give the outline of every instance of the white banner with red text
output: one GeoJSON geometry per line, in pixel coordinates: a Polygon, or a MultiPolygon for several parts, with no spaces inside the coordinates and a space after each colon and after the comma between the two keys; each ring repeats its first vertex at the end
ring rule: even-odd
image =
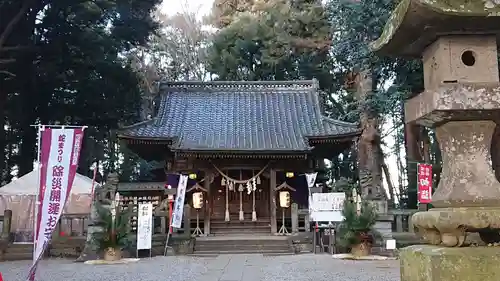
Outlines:
{"type": "Polygon", "coordinates": [[[33,264],[29,272],[28,280],[34,280],[38,262],[42,257],[45,250],[51,239],[54,230],[59,220],[72,187],[78,165],[80,152],[83,136],[83,128],[62,128],[58,129],[42,127],[40,133],[41,137],[40,160],[41,165],[40,170],[40,184],[38,198],[37,220],[35,223],[35,233],[34,237],[35,249],[33,259],[33,264]]]}

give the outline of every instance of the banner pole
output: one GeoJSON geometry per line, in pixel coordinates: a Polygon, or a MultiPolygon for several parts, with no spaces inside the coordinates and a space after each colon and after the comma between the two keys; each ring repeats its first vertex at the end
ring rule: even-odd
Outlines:
{"type": "Polygon", "coordinates": [[[35,196],[34,212],[33,233],[33,259],[35,262],[36,256],[36,238],[38,231],[37,227],[38,215],[38,211],[40,203],[39,196],[40,198],[41,176],[41,162],[40,164],[41,158],[41,133],[43,129],[42,125],[37,125],[37,161],[37,186],[35,196]]]}
{"type": "Polygon", "coordinates": [[[91,201],[90,206],[91,208],[94,200],[95,185],[98,166],[98,162],[95,162],[95,167],[93,173],[92,183],[91,190],[91,201]]]}

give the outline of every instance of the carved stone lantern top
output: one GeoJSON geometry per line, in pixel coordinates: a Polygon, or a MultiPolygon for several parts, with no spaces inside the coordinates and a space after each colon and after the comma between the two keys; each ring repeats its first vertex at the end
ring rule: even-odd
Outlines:
{"type": "Polygon", "coordinates": [[[494,120],[500,116],[500,87],[497,54],[497,40],[500,34],[500,0],[402,0],[390,17],[381,36],[370,46],[380,54],[422,58],[424,67],[424,77],[425,91],[407,102],[405,106],[406,123],[414,122],[429,127],[435,127],[450,121],[494,120]]]}
{"type": "Polygon", "coordinates": [[[382,55],[405,57],[420,57],[425,49],[439,37],[445,35],[460,35],[479,34],[500,35],[500,0],[401,0],[401,1],[387,22],[382,34],[371,46],[374,51],[382,55]]]}

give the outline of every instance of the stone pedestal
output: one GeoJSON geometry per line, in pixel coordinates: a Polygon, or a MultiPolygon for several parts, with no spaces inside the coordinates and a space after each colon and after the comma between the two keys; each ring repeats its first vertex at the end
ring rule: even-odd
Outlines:
{"type": "Polygon", "coordinates": [[[381,199],[370,199],[366,201],[368,201],[374,208],[378,215],[377,221],[373,228],[376,231],[381,234],[384,242],[388,239],[392,239],[392,228],[393,216],[388,214],[388,204],[387,200],[381,199]]]}
{"type": "Polygon", "coordinates": [[[496,126],[495,122],[488,120],[482,121],[451,121],[436,128],[436,134],[442,154],[442,167],[441,179],[438,187],[433,196],[432,204],[435,208],[456,206],[463,207],[472,207],[476,206],[487,207],[495,207],[500,206],[500,185],[496,179],[491,163],[491,155],[490,151],[492,138],[496,126]]]}
{"type": "Polygon", "coordinates": [[[500,247],[480,247],[458,248],[448,248],[436,246],[424,245],[416,245],[405,248],[400,251],[401,271],[401,281],[475,281],[479,280],[484,281],[496,281],[500,280],[500,247]]]}
{"type": "Polygon", "coordinates": [[[497,232],[496,237],[484,234],[491,229],[500,229],[500,185],[496,179],[491,165],[490,152],[492,137],[496,124],[492,121],[454,121],[441,125],[436,129],[436,133],[442,153],[443,161],[443,168],[439,185],[433,196],[433,204],[435,208],[425,212],[416,213],[412,218],[413,224],[426,241],[434,245],[443,244],[450,247],[461,246],[465,242],[466,232],[478,232],[485,243],[497,242],[500,237],[497,232]]]}

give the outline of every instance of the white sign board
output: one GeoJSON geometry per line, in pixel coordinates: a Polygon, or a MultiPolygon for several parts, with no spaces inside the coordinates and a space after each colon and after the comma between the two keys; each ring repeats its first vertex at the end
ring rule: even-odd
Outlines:
{"type": "Polygon", "coordinates": [[[313,193],[312,196],[311,204],[310,208],[311,212],[310,216],[312,221],[318,221],[339,222],[343,221],[342,211],[345,199],[345,193],[313,193]]]}
{"type": "Polygon", "coordinates": [[[175,199],[173,215],[171,226],[176,228],[180,228],[182,223],[183,212],[185,195],[188,179],[188,175],[180,175],[179,177],[179,181],[177,189],[177,194],[175,199]]]}
{"type": "Polygon", "coordinates": [[[138,203],[137,236],[137,250],[151,249],[152,234],[153,226],[153,207],[152,203],[138,203]]]}
{"type": "Polygon", "coordinates": [[[386,249],[389,250],[395,250],[397,245],[396,242],[396,240],[392,239],[388,239],[390,240],[386,240],[386,249]]]}

